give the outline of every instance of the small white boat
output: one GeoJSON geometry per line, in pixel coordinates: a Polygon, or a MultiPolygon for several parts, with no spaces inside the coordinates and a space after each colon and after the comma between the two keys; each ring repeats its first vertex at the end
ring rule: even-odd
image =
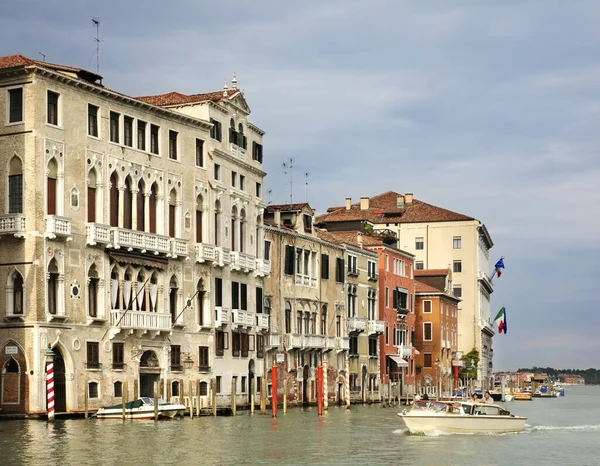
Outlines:
{"type": "Polygon", "coordinates": [[[413,404],[410,410],[398,413],[411,434],[436,432],[447,433],[495,433],[520,432],[524,430],[527,418],[514,415],[502,407],[494,404],[484,404],[468,402],[453,402],[419,401],[413,404]]]}
{"type": "MultiPolygon", "coordinates": [[[[154,419],[155,413],[154,399],[149,397],[143,397],[125,404],[125,418],[141,420],[148,419],[154,419]]],[[[158,403],[158,417],[161,419],[171,419],[178,415],[183,415],[186,409],[184,405],[169,403],[159,398],[158,403]]],[[[99,408],[95,415],[99,419],[123,419],[123,405],[119,404],[114,406],[99,408]]]]}

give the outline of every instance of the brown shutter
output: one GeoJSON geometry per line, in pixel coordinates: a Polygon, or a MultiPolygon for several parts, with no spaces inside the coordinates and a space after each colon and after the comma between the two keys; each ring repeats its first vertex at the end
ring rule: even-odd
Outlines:
{"type": "Polygon", "coordinates": [[[154,188],[153,187],[149,200],[149,206],[150,216],[149,221],[150,233],[156,233],[156,192],[154,188]]]}
{"type": "Polygon", "coordinates": [[[131,189],[129,181],[127,180],[124,192],[124,212],[123,227],[127,229],[132,229],[132,196],[131,189]]]}
{"type": "Polygon", "coordinates": [[[169,205],[169,236],[173,238],[175,237],[175,206],[171,205],[169,205]]]}
{"type": "Polygon", "coordinates": [[[47,192],[48,190],[47,198],[47,215],[56,215],[56,179],[52,178],[47,178],[47,192]]]}
{"type": "Polygon", "coordinates": [[[140,188],[137,194],[137,231],[145,231],[145,217],[144,194],[140,188]]]}
{"type": "Polygon", "coordinates": [[[110,224],[113,228],[118,226],[118,212],[119,208],[118,201],[118,193],[117,180],[116,176],[111,177],[110,198],[110,224]]]}
{"type": "Polygon", "coordinates": [[[196,242],[198,243],[202,243],[202,211],[197,210],[196,213],[196,242]]]}
{"type": "Polygon", "coordinates": [[[87,214],[88,222],[92,223],[96,223],[96,188],[88,187],[88,193],[87,206],[88,212],[87,214]]]}

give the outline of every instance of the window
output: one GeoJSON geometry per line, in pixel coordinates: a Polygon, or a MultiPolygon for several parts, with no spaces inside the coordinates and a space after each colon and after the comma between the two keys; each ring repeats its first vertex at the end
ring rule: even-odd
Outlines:
{"type": "Polygon", "coordinates": [[[112,346],[112,369],[123,369],[125,365],[124,362],[124,343],[120,342],[115,342],[112,346]]]}
{"type": "Polygon", "coordinates": [[[372,261],[368,261],[368,277],[372,279],[375,279],[377,276],[377,266],[376,262],[372,261]]]}
{"type": "Polygon", "coordinates": [[[374,336],[370,336],[369,339],[369,356],[372,357],[377,357],[378,354],[377,349],[378,337],[374,336]]]}
{"type": "Polygon", "coordinates": [[[124,119],[124,145],[131,147],[133,147],[133,118],[131,117],[125,116],[124,119]]]}
{"type": "Polygon", "coordinates": [[[459,298],[463,297],[462,296],[462,286],[460,285],[456,285],[453,287],[453,291],[454,297],[459,298]]]}
{"type": "Polygon", "coordinates": [[[150,152],[156,155],[160,154],[159,153],[159,126],[152,124],[150,126],[150,152]]]}
{"type": "Polygon", "coordinates": [[[432,301],[430,300],[424,300],[423,303],[423,313],[431,313],[432,311],[432,301]]]}
{"type": "Polygon", "coordinates": [[[404,310],[408,310],[408,294],[407,290],[403,289],[393,289],[393,305],[394,309],[398,310],[399,309],[404,310]]]}
{"type": "Polygon", "coordinates": [[[220,376],[216,376],[216,393],[221,393],[221,381],[222,377],[220,376]]]}
{"type": "Polygon", "coordinates": [[[257,334],[256,337],[256,357],[259,358],[263,358],[264,356],[264,335],[261,335],[257,334]]]}
{"type": "Polygon", "coordinates": [[[169,158],[173,160],[177,160],[178,156],[177,142],[178,140],[178,135],[177,131],[169,130],[169,158]]]}
{"type": "Polygon", "coordinates": [[[455,261],[453,261],[453,272],[456,273],[461,273],[462,271],[462,262],[459,260],[455,261]]]}
{"type": "Polygon", "coordinates": [[[321,279],[325,280],[329,279],[329,255],[327,254],[321,254],[321,279]]]}
{"type": "Polygon", "coordinates": [[[351,275],[358,275],[357,262],[357,257],[355,256],[349,255],[348,258],[348,274],[351,275]]]}
{"type": "Polygon", "coordinates": [[[117,381],[113,384],[114,396],[114,397],[119,398],[123,397],[122,396],[122,383],[121,381],[117,381]]]}
{"type": "Polygon", "coordinates": [[[222,141],[222,129],[221,122],[218,121],[212,118],[211,117],[210,121],[213,125],[211,129],[210,130],[210,137],[218,141],[222,141]]]}
{"type": "Polygon", "coordinates": [[[99,132],[98,129],[98,117],[99,107],[89,104],[88,105],[88,136],[98,137],[99,132]]]}
{"type": "Polygon", "coordinates": [[[58,314],[59,309],[58,308],[59,279],[59,273],[57,264],[56,259],[52,259],[48,267],[47,284],[47,309],[49,314],[54,315],[58,314]]]}
{"type": "Polygon", "coordinates": [[[287,333],[291,333],[291,305],[289,301],[285,301],[285,332],[287,333]]]}
{"type": "Polygon", "coordinates": [[[220,307],[223,305],[222,302],[222,278],[215,278],[215,306],[220,307]]]}
{"type": "Polygon", "coordinates": [[[261,198],[262,196],[262,187],[261,183],[256,182],[256,186],[255,193],[256,197],[261,198]]]}
{"type": "Polygon", "coordinates": [[[209,347],[207,346],[199,346],[199,370],[202,371],[208,371],[210,367],[209,360],[209,347]]]}
{"type": "Polygon", "coordinates": [[[266,260],[270,260],[270,254],[271,246],[271,242],[267,240],[265,240],[264,243],[264,259],[266,260]]]}
{"type": "Polygon", "coordinates": [[[258,161],[259,163],[263,163],[263,147],[262,145],[255,142],[253,142],[252,147],[252,160],[258,161]]]}
{"type": "Polygon", "coordinates": [[[137,148],[140,150],[145,151],[146,149],[146,126],[147,126],[146,122],[139,120],[138,119],[137,126],[137,148]]]}
{"type": "Polygon", "coordinates": [[[240,180],[239,189],[242,191],[246,190],[245,189],[245,177],[244,175],[240,175],[240,180]]]}
{"type": "Polygon", "coordinates": [[[385,307],[388,308],[389,306],[389,288],[387,287],[385,287],[385,307]]]}
{"type": "Polygon", "coordinates": [[[419,237],[415,238],[415,249],[418,250],[423,250],[424,248],[424,241],[423,237],[419,237]]]}
{"type": "Polygon", "coordinates": [[[232,356],[234,357],[238,357],[240,356],[241,344],[241,340],[244,334],[234,331],[231,332],[232,338],[232,356]]]}
{"type": "Polygon", "coordinates": [[[224,356],[224,350],[228,348],[228,333],[220,330],[216,330],[215,352],[216,356],[224,356]]]}
{"type": "Polygon", "coordinates": [[[202,396],[207,396],[208,394],[208,384],[205,382],[200,382],[199,389],[199,395],[202,396]]]}
{"type": "Polygon", "coordinates": [[[427,322],[423,323],[423,340],[426,341],[431,341],[432,339],[432,323],[430,322],[427,322]]]}
{"type": "Polygon", "coordinates": [[[344,283],[344,259],[342,258],[336,258],[336,282],[339,283],[344,283]]]}
{"type": "Polygon", "coordinates": [[[99,279],[97,271],[95,265],[92,265],[88,273],[88,315],[91,317],[98,317],[98,297],[99,279]]]}
{"type": "Polygon", "coordinates": [[[109,125],[110,141],[115,143],[119,143],[120,141],[119,125],[120,119],[120,114],[112,111],[111,110],[109,118],[109,125]]]}
{"type": "Polygon", "coordinates": [[[100,369],[99,354],[99,342],[86,342],[86,356],[87,354],[86,365],[87,369],[100,369]]]}
{"type": "Polygon", "coordinates": [[[233,188],[237,187],[237,172],[233,171],[231,173],[231,184],[233,188]]]}
{"type": "Polygon", "coordinates": [[[263,292],[262,288],[256,286],[255,291],[256,311],[258,313],[263,313],[263,292]]]}
{"type": "Polygon", "coordinates": [[[236,309],[234,310],[240,309],[239,304],[239,283],[232,280],[231,285],[231,303],[232,309],[236,309]]]}
{"type": "Polygon", "coordinates": [[[52,91],[47,91],[47,123],[53,125],[58,126],[59,122],[59,113],[58,115],[59,107],[59,94],[52,91]]]}
{"type": "Polygon", "coordinates": [[[454,236],[453,239],[453,249],[461,249],[462,247],[462,240],[461,236],[454,236]]]}
{"type": "Polygon", "coordinates": [[[431,368],[432,366],[432,354],[430,353],[424,353],[424,365],[422,365],[426,368],[431,368]]]}
{"type": "Polygon", "coordinates": [[[10,162],[9,166],[8,187],[8,213],[23,213],[23,186],[22,163],[21,159],[14,155],[10,162]]]}
{"type": "Polygon", "coordinates": [[[351,335],[349,338],[349,355],[350,357],[354,356],[357,357],[358,355],[358,335],[351,335]]]}
{"type": "Polygon", "coordinates": [[[196,139],[195,163],[197,167],[203,167],[204,165],[204,141],[200,139],[196,139]]]}
{"type": "Polygon", "coordinates": [[[424,262],[422,261],[416,261],[415,264],[415,270],[424,270],[424,262]]]}
{"type": "Polygon", "coordinates": [[[16,88],[14,89],[9,89],[8,92],[8,123],[18,123],[23,121],[23,88],[16,88]]]}
{"type": "Polygon", "coordinates": [[[389,345],[389,328],[386,324],[385,329],[385,344],[386,346],[389,345]]]}
{"type": "Polygon", "coordinates": [[[98,389],[98,383],[96,382],[89,382],[88,387],[88,398],[90,399],[94,399],[98,398],[99,394],[98,389]]]}
{"type": "Polygon", "coordinates": [[[214,179],[216,180],[220,180],[221,175],[220,172],[220,168],[221,168],[219,164],[214,164],[214,179]]]}
{"type": "Polygon", "coordinates": [[[284,273],[288,275],[294,275],[295,261],[295,255],[294,246],[286,245],[285,254],[284,273]]]}
{"type": "Polygon", "coordinates": [[[181,346],[177,345],[171,345],[170,350],[170,366],[171,370],[180,371],[182,370],[181,346]]]}
{"type": "Polygon", "coordinates": [[[405,261],[400,259],[394,258],[393,259],[393,269],[394,274],[401,276],[405,276],[405,261]]]}

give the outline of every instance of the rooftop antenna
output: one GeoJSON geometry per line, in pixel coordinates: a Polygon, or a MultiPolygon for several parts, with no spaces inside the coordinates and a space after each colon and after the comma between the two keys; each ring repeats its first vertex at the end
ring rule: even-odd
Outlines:
{"type": "Polygon", "coordinates": [[[284,174],[288,174],[288,170],[289,171],[290,179],[290,205],[293,204],[293,169],[294,159],[290,158],[287,162],[283,162],[282,165],[284,172],[284,174]]]}
{"type": "Polygon", "coordinates": [[[42,56],[43,60],[43,62],[46,62],[46,55],[40,52],[37,53],[42,56]]]}
{"type": "Polygon", "coordinates": [[[305,179],[305,202],[309,203],[308,202],[308,184],[309,173],[307,172],[304,173],[305,179]]]}
{"type": "Polygon", "coordinates": [[[269,206],[272,202],[271,199],[272,189],[269,189],[268,192],[268,204],[269,206]]]}
{"type": "Polygon", "coordinates": [[[99,74],[99,46],[100,42],[99,35],[100,19],[98,18],[92,18],[92,22],[96,29],[96,35],[95,39],[96,45],[96,74],[99,74]]]}

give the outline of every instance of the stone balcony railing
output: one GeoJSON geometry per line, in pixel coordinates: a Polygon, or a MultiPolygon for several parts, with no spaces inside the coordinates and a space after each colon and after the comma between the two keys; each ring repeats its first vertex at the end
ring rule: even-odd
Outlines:
{"type": "Polygon", "coordinates": [[[269,316],[268,314],[260,313],[256,313],[256,325],[257,329],[261,331],[265,331],[269,329],[269,316]]]}
{"type": "Polygon", "coordinates": [[[111,242],[112,246],[116,249],[124,248],[130,251],[137,250],[143,253],[150,253],[155,255],[162,254],[169,256],[171,255],[171,239],[167,236],[116,227],[112,227],[110,232],[111,242]]]}
{"type": "Polygon", "coordinates": [[[261,259],[256,259],[255,274],[257,276],[266,276],[270,274],[270,268],[271,270],[270,262],[269,260],[261,259]]]}
{"type": "Polygon", "coordinates": [[[412,348],[414,348],[410,345],[399,345],[398,348],[398,355],[400,355],[400,357],[404,359],[409,358],[412,356],[412,348]]]}
{"type": "Polygon", "coordinates": [[[212,244],[200,243],[195,243],[195,250],[196,262],[200,263],[209,262],[213,262],[213,263],[217,261],[218,252],[216,247],[212,244]]]}
{"type": "Polygon", "coordinates": [[[384,330],[384,321],[382,320],[369,320],[368,323],[368,335],[381,334],[383,334],[384,330]]]}
{"type": "Polygon", "coordinates": [[[303,335],[299,334],[286,334],[286,346],[288,350],[293,348],[300,349],[303,347],[303,335]]]}
{"type": "Polygon", "coordinates": [[[278,347],[281,345],[282,339],[282,335],[277,333],[271,333],[266,336],[266,340],[265,345],[268,347],[273,348],[278,347]]]}
{"type": "Polygon", "coordinates": [[[1,215],[0,218],[0,235],[9,235],[22,236],[25,231],[25,217],[21,213],[1,215]]]}
{"type": "Polygon", "coordinates": [[[137,311],[111,310],[111,325],[124,329],[147,330],[170,331],[172,326],[172,317],[170,313],[164,313],[137,311]]]}
{"type": "Polygon", "coordinates": [[[349,333],[356,332],[362,332],[366,330],[366,320],[363,318],[353,317],[349,317],[348,320],[348,331],[349,333]]]}
{"type": "Polygon", "coordinates": [[[244,310],[234,309],[232,311],[232,326],[234,327],[253,328],[256,324],[256,313],[244,310]]]}
{"type": "Polygon", "coordinates": [[[327,336],[325,337],[326,341],[325,344],[325,348],[329,350],[332,350],[336,348],[336,337],[332,336],[327,336]]]}
{"type": "Polygon", "coordinates": [[[350,347],[349,342],[349,337],[336,337],[336,347],[338,351],[340,351],[349,350],[350,347]]]}
{"type": "Polygon", "coordinates": [[[71,218],[54,215],[47,215],[46,218],[46,237],[53,239],[58,237],[61,238],[65,238],[70,239],[71,235],[71,230],[72,222],[71,218]]]}
{"type": "Polygon", "coordinates": [[[325,336],[313,334],[303,335],[303,348],[308,349],[325,349],[325,336]]]}
{"type": "Polygon", "coordinates": [[[215,308],[215,327],[221,327],[225,326],[229,324],[229,315],[230,311],[229,308],[219,306],[215,308]]]}
{"type": "Polygon", "coordinates": [[[86,244],[92,246],[99,244],[109,244],[111,241],[110,226],[97,223],[86,223],[86,244]]]}
{"type": "Polygon", "coordinates": [[[241,270],[247,273],[253,271],[256,267],[256,258],[246,253],[241,252],[237,251],[231,251],[231,268],[234,270],[241,270]]]}
{"type": "Polygon", "coordinates": [[[174,258],[182,257],[184,258],[188,256],[188,242],[185,240],[177,238],[170,238],[171,248],[171,257],[174,258]]]}

